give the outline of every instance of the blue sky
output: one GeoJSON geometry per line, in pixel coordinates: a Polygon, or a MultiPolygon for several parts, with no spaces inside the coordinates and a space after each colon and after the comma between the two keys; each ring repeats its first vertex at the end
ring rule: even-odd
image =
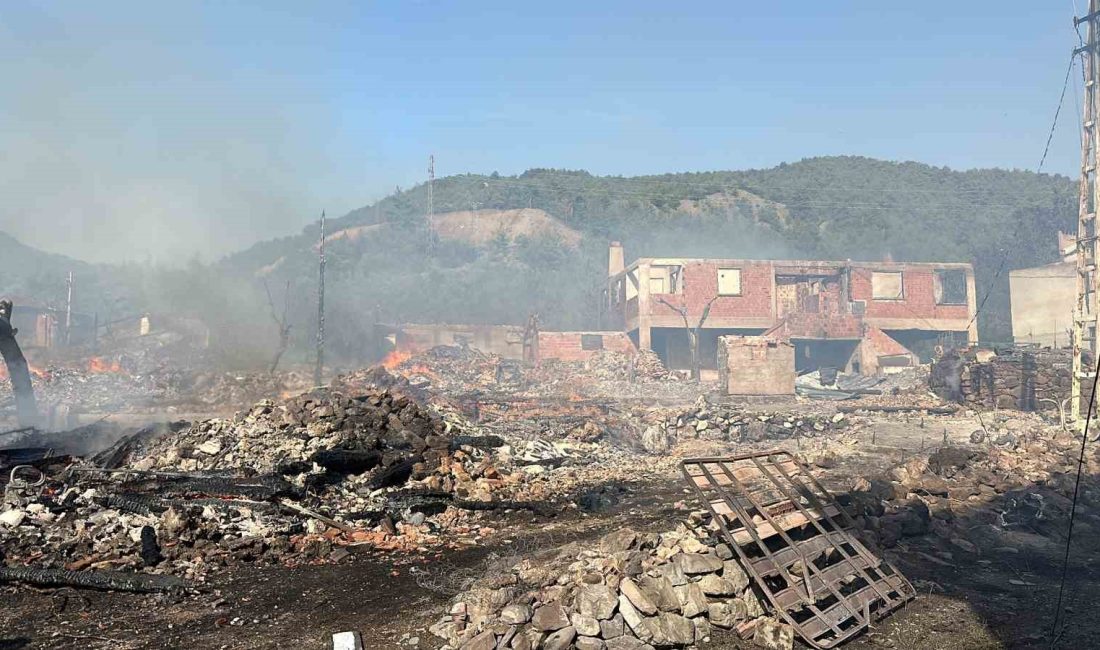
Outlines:
{"type": "MultiPolygon", "coordinates": [[[[1072,2],[716,2],[486,2],[210,3],[39,2],[7,1],[0,10],[0,179],[0,227],[31,244],[87,259],[182,259],[198,253],[207,258],[274,236],[296,232],[324,208],[337,215],[425,179],[428,153],[435,153],[437,176],[469,172],[516,174],[530,167],[559,167],[622,175],[760,167],[821,155],[852,154],[962,168],[991,167],[1034,169],[1042,152],[1074,41],[1072,2]]],[[[1074,175],[1079,156],[1072,84],[1046,170],[1074,175]]]]}

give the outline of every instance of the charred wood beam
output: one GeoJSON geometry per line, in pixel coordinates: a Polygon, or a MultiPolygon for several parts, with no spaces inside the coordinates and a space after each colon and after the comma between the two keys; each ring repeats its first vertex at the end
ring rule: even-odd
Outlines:
{"type": "Polygon", "coordinates": [[[59,569],[28,567],[0,567],[0,582],[19,582],[41,586],[58,587],[72,587],[140,593],[167,592],[180,591],[186,588],[187,583],[181,579],[173,576],[104,571],[74,571],[59,569]]]}
{"type": "Polygon", "coordinates": [[[311,457],[311,461],[330,471],[346,474],[358,474],[372,469],[382,462],[383,456],[381,452],[374,450],[329,449],[316,452],[311,457]]]}
{"type": "Polygon", "coordinates": [[[19,424],[24,427],[40,427],[41,419],[38,411],[28,364],[16,339],[17,330],[10,325],[13,306],[11,300],[0,300],[0,351],[8,370],[13,392],[19,424]]]}

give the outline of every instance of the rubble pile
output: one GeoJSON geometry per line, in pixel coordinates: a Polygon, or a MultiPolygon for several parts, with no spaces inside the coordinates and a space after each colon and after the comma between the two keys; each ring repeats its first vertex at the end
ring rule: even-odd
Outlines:
{"type": "Polygon", "coordinates": [[[808,413],[801,415],[782,412],[750,412],[733,405],[711,404],[701,395],[694,405],[687,410],[667,409],[653,409],[641,418],[639,445],[649,454],[664,454],[679,441],[695,439],[736,442],[759,442],[765,440],[781,440],[799,437],[815,437],[846,429],[850,424],[850,418],[841,412],[832,415],[808,413]]]}
{"type": "Polygon", "coordinates": [[[521,362],[505,359],[498,355],[482,352],[466,346],[437,346],[402,361],[394,367],[394,371],[404,376],[415,386],[431,385],[434,389],[452,394],[478,390],[505,390],[520,388],[526,381],[521,362]]]}
{"type": "MultiPolygon", "coordinates": [[[[869,541],[885,547],[895,546],[901,538],[930,534],[949,550],[977,553],[981,549],[1012,547],[1014,532],[1056,539],[1063,535],[1074,490],[1079,440],[1061,430],[1022,418],[999,418],[990,431],[978,429],[971,435],[971,446],[945,446],[929,454],[916,456],[890,470],[885,480],[855,479],[850,494],[857,514],[863,516],[869,541]]],[[[1100,458],[1090,453],[1082,477],[1081,494],[1088,494],[1100,488],[1100,458]]],[[[1092,509],[1078,510],[1077,525],[1100,532],[1100,519],[1092,509]]]]}
{"type": "Polygon", "coordinates": [[[33,564],[50,568],[141,568],[196,578],[210,567],[237,561],[298,562],[340,557],[339,545],[362,544],[411,550],[438,543],[444,530],[479,534],[469,512],[521,508],[542,512],[544,504],[516,503],[506,498],[517,492],[527,474],[500,471],[493,462],[494,449],[505,445],[500,437],[463,435],[439,416],[405,396],[382,390],[353,396],[329,390],[318,390],[278,402],[266,400],[230,419],[209,419],[150,440],[124,439],[91,462],[48,477],[35,492],[8,500],[0,510],[0,549],[9,565],[33,564]]]}
{"type": "Polygon", "coordinates": [[[487,650],[498,648],[563,650],[567,648],[620,650],[662,647],[692,647],[708,639],[715,629],[733,630],[767,648],[782,650],[792,648],[794,630],[766,615],[763,604],[750,585],[750,579],[728,546],[718,541],[706,515],[695,513],[692,517],[705,531],[698,535],[685,525],[661,534],[640,533],[624,528],[605,535],[597,544],[580,550],[574,545],[559,550],[555,557],[522,560],[510,569],[485,576],[473,588],[457,597],[447,614],[429,629],[453,648],[487,650]]]}
{"type": "MultiPolygon", "coordinates": [[[[1027,411],[1053,409],[1071,392],[1071,351],[1015,347],[996,351],[986,350],[951,351],[936,362],[931,374],[931,388],[938,395],[947,400],[963,403],[975,408],[991,408],[1014,409],[1027,411]]],[[[1087,380],[1082,382],[1082,395],[1089,395],[1092,386],[1087,380]]]]}

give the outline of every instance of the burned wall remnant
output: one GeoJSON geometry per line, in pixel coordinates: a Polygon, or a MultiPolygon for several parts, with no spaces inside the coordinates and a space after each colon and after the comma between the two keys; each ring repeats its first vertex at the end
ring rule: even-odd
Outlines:
{"type": "MultiPolygon", "coordinates": [[[[618,264],[610,264],[601,321],[629,333],[640,349],[655,350],[669,368],[683,369],[682,355],[674,355],[670,333],[682,329],[684,319],[694,323],[706,312],[699,339],[713,341],[715,334],[758,335],[782,330],[784,338],[804,340],[803,348],[811,351],[823,341],[849,340],[856,342],[871,339],[872,346],[861,346],[873,359],[859,363],[859,373],[874,374],[879,368],[911,363],[917,358],[894,334],[918,331],[933,339],[947,335],[973,342],[977,341],[975,288],[973,270],[970,264],[819,261],[677,258],[641,258],[617,272],[618,264]],[[900,348],[895,353],[876,350],[886,338],[894,339],[891,348],[900,348]]],[[[717,350],[700,348],[708,357],[702,367],[714,367],[717,350]]],[[[614,247],[609,254],[617,260],[622,250],[614,247]]]]}
{"type": "Polygon", "coordinates": [[[719,375],[723,392],[732,395],[793,395],[795,391],[795,347],[789,343],[758,336],[724,336],[719,338],[719,375]]]}
{"type": "MultiPolygon", "coordinates": [[[[996,351],[986,350],[949,351],[934,363],[930,378],[931,388],[940,397],[975,407],[1013,409],[1029,411],[1054,409],[1064,400],[1070,397],[1071,385],[1071,351],[1059,350],[1013,347],[996,351]]],[[[1091,392],[1091,383],[1086,380],[1082,382],[1082,394],[1087,397],[1091,392]]]]}

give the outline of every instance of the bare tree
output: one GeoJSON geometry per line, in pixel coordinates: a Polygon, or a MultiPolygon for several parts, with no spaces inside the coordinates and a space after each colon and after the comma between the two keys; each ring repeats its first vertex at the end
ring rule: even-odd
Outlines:
{"type": "Polygon", "coordinates": [[[269,286],[265,280],[264,285],[268,300],[272,318],[278,327],[279,335],[279,341],[277,349],[269,369],[270,374],[275,372],[282,358],[289,346],[291,325],[289,323],[288,318],[290,299],[290,281],[287,281],[285,289],[284,302],[281,316],[277,313],[269,286]]]}
{"type": "Polygon", "coordinates": [[[701,362],[698,347],[699,337],[703,326],[709,315],[713,302],[719,297],[714,295],[705,305],[696,326],[692,327],[689,320],[687,304],[674,305],[662,297],[658,297],[658,302],[662,303],[679,314],[683,320],[685,330],[688,336],[691,364],[692,379],[697,382],[701,380],[701,362]]]}

